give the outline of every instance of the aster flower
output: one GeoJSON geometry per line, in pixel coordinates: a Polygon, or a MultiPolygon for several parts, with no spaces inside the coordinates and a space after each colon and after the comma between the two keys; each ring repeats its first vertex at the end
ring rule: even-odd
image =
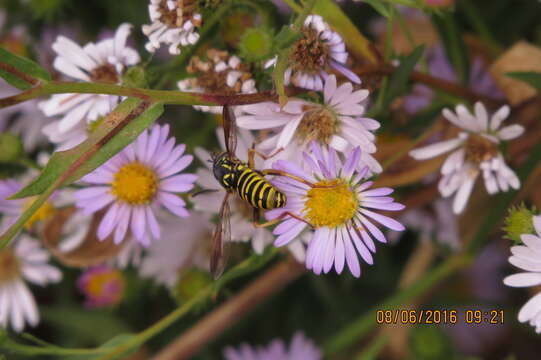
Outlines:
{"type": "Polygon", "coordinates": [[[174,287],[183,273],[193,267],[208,271],[210,260],[210,250],[212,235],[212,228],[207,218],[199,214],[195,213],[188,219],[179,219],[167,213],[162,213],[158,215],[158,219],[163,228],[162,235],[159,241],[153,242],[145,255],[139,268],[140,274],[145,277],[151,278],[160,284],[165,285],[170,288],[174,287]],[[190,230],[179,233],[178,229],[184,229],[190,230]]]}
{"type": "MultiPolygon", "coordinates": [[[[265,247],[272,242],[273,238],[269,230],[262,227],[255,227],[252,222],[253,220],[253,208],[248,204],[237,196],[235,196],[230,200],[231,212],[231,237],[232,241],[241,241],[245,242],[250,241],[253,249],[257,254],[262,254],[265,247]]],[[[203,213],[210,217],[219,214],[222,201],[225,194],[225,190],[218,182],[214,176],[212,170],[212,164],[207,161],[212,158],[209,152],[201,148],[196,148],[195,152],[197,156],[206,167],[197,169],[198,178],[197,182],[203,189],[216,190],[213,192],[200,194],[193,198],[194,209],[203,213]]],[[[248,151],[255,139],[247,130],[240,130],[238,135],[236,156],[242,161],[247,163],[248,151]]],[[[301,241],[291,242],[288,248],[299,262],[304,261],[304,247],[301,241]]],[[[218,129],[216,133],[222,149],[226,149],[222,129],[218,129]]],[[[256,156],[254,159],[256,169],[262,169],[263,162],[261,158],[256,156]]]]}
{"type": "Polygon", "coordinates": [[[301,332],[297,332],[293,337],[289,349],[282,340],[278,339],[274,340],[266,347],[253,347],[247,344],[241,344],[239,348],[227,347],[224,351],[224,358],[227,360],[317,360],[322,359],[321,351],[316,347],[314,343],[301,332]]]}
{"type": "MultiPolygon", "coordinates": [[[[52,121],[44,116],[38,107],[36,100],[31,100],[3,109],[0,115],[0,132],[9,132],[20,136],[23,144],[24,150],[28,152],[32,151],[38,146],[46,143],[47,139],[41,131],[43,126],[52,121]]],[[[0,98],[8,97],[16,93],[13,88],[2,79],[0,82],[0,98]]]]}
{"type": "Polygon", "coordinates": [[[373,263],[372,253],[376,250],[373,238],[383,243],[387,241],[383,233],[372,222],[378,223],[392,230],[401,231],[405,229],[401,223],[389,217],[377,213],[369,209],[396,211],[404,210],[404,205],[394,202],[393,198],[388,196],[394,191],[389,188],[370,189],[373,181],[363,181],[368,172],[368,167],[361,167],[359,162],[361,149],[357,147],[349,153],[344,163],[339,159],[334,149],[327,150],[312,142],[312,155],[304,154],[305,160],[311,169],[303,170],[293,163],[283,160],[276,161],[273,168],[298,176],[312,183],[327,187],[311,187],[288,177],[277,177],[271,181],[287,196],[287,204],[282,208],[270,210],[265,214],[269,220],[278,218],[288,211],[299,218],[287,217],[274,229],[273,234],[277,235],[274,245],[279,247],[287,244],[308,228],[307,221],[314,229],[308,247],[306,257],[306,267],[316,274],[327,273],[334,267],[337,273],[342,273],[345,262],[355,277],[359,277],[361,273],[358,255],[369,264],[373,263]]]}
{"type": "MultiPolygon", "coordinates": [[[[504,97],[502,92],[500,91],[491,75],[488,71],[484,62],[478,57],[473,59],[469,77],[469,87],[478,93],[494,97],[500,99],[504,97]]],[[[436,77],[455,83],[459,81],[458,77],[452,65],[447,58],[443,46],[436,46],[427,50],[427,61],[430,74],[436,77]]],[[[416,84],[413,88],[411,94],[404,97],[404,107],[407,112],[411,113],[415,113],[423,109],[431,103],[435,95],[434,91],[430,88],[421,84],[416,84]]]]}
{"type": "MultiPolygon", "coordinates": [[[[238,57],[229,55],[228,52],[214,49],[208,49],[205,61],[197,56],[192,58],[186,72],[194,76],[182,80],[177,83],[180,90],[191,92],[199,92],[228,95],[232,95],[240,93],[248,94],[256,92],[255,82],[248,66],[242,63],[238,57]]],[[[222,106],[214,106],[194,105],[193,107],[198,110],[218,114],[222,112],[222,106]]]]}
{"type": "MultiPolygon", "coordinates": [[[[403,224],[409,229],[413,229],[420,232],[419,238],[424,241],[429,241],[433,239],[444,246],[456,250],[460,248],[460,239],[459,235],[457,217],[452,211],[452,203],[447,199],[436,199],[429,207],[423,208],[415,208],[404,212],[398,219],[403,224]]],[[[401,234],[397,233],[391,233],[388,240],[392,241],[397,240],[401,234]]]]}
{"type": "Polygon", "coordinates": [[[36,326],[39,322],[39,314],[36,302],[25,281],[41,286],[61,281],[62,273],[56,268],[48,264],[49,254],[41,248],[38,242],[27,235],[21,235],[12,245],[0,250],[0,326],[5,328],[9,326],[17,332],[22,332],[26,324],[36,326]]]}
{"type": "Polygon", "coordinates": [[[84,213],[88,215],[107,207],[108,208],[97,230],[98,239],[103,240],[114,233],[114,242],[118,244],[123,240],[129,227],[134,239],[144,246],[148,246],[152,239],[160,238],[160,227],[154,213],[161,205],[179,217],[185,217],[189,215],[185,207],[185,202],[176,194],[191,190],[196,177],[192,174],[177,175],[192,162],[193,156],[184,154],[185,144],[175,146],[175,138],[168,138],[169,125],[162,126],[154,125],[151,131],[146,130],[131,144],[104,164],[82,179],[89,186],[75,193],[76,206],[83,209],[84,213]]]}
{"type": "Polygon", "coordinates": [[[148,38],[145,48],[150,52],[155,52],[162,44],[169,45],[169,53],[175,55],[181,54],[181,47],[194,44],[200,39],[196,29],[201,26],[202,21],[202,17],[199,11],[199,6],[197,1],[191,0],[150,0],[149,9],[150,20],[153,22],[149,25],[143,25],[142,31],[148,38]]]}
{"type": "Polygon", "coordinates": [[[86,297],[85,306],[91,308],[95,308],[113,306],[119,304],[124,295],[125,287],[125,281],[121,272],[105,265],[97,266],[88,269],[81,275],[77,281],[77,286],[79,289],[86,297]]]}
{"type": "Polygon", "coordinates": [[[274,129],[278,132],[261,143],[258,148],[277,154],[273,159],[286,159],[296,162],[302,162],[302,152],[309,150],[310,141],[315,140],[321,145],[327,145],[340,152],[346,153],[355,147],[360,147],[362,151],[361,158],[373,172],[381,172],[381,165],[370,155],[376,151],[374,130],[378,129],[380,125],[378,121],[365,117],[365,103],[369,94],[368,90],[363,89],[354,91],[352,84],[347,82],[337,87],[336,76],[330,75],[325,82],[324,93],[324,103],[320,104],[298,99],[291,99],[282,109],[278,103],[265,102],[241,107],[245,114],[237,118],[238,127],[255,130],[268,129],[274,129]]]}
{"type": "MultiPolygon", "coordinates": [[[[539,286],[541,283],[541,216],[535,216],[532,219],[536,234],[522,234],[521,239],[524,245],[515,246],[511,247],[512,256],[509,257],[509,262],[513,265],[525,271],[524,272],[508,276],[504,279],[504,284],[508,286],[517,287],[526,287],[539,286]]],[[[541,333],[541,293],[538,293],[525,304],[521,309],[518,315],[519,322],[529,322],[530,325],[535,327],[536,333],[541,333]]]]}
{"type": "MultiPolygon", "coordinates": [[[[20,181],[13,179],[7,179],[5,180],[0,180],[0,211],[3,216],[3,225],[8,226],[15,222],[22,213],[32,205],[36,198],[35,196],[20,199],[8,200],[7,198],[13,195],[23,188],[26,181],[20,181]]],[[[48,219],[53,216],[57,208],[64,206],[73,201],[71,190],[66,189],[64,190],[56,191],[32,216],[25,224],[25,228],[28,230],[32,229],[36,224],[48,219]]]]}
{"type": "MultiPolygon", "coordinates": [[[[69,77],[77,80],[118,84],[121,82],[121,77],[126,67],[137,64],[140,60],[138,53],[125,44],[131,31],[131,24],[121,24],[113,37],[94,43],[89,43],[82,48],[71,40],[63,36],[59,36],[53,45],[53,49],[57,54],[54,64],[55,69],[69,77]]],[[[66,133],[82,122],[92,123],[110,111],[111,105],[119,102],[119,97],[112,95],[90,94],[58,94],[39,104],[45,116],[63,116],[60,120],[54,122],[43,129],[44,133],[53,138],[55,142],[62,142],[54,137],[62,137],[62,133],[66,133]]]]}
{"type": "MultiPolygon", "coordinates": [[[[328,76],[330,71],[334,70],[339,72],[353,82],[359,84],[361,81],[357,75],[347,68],[346,63],[348,55],[342,38],[328,26],[320,15],[309,15],[306,19],[302,31],[302,37],[294,44],[289,58],[288,65],[289,65],[284,74],[284,81],[286,85],[291,83],[299,87],[315,90],[322,90],[324,86],[324,81],[328,76]]],[[[275,65],[277,59],[275,58],[266,63],[266,67],[270,67],[275,65]]]]}
{"type": "Polygon", "coordinates": [[[438,185],[440,193],[445,197],[455,194],[453,205],[453,211],[458,214],[464,210],[477,177],[482,173],[486,189],[490,195],[502,191],[507,191],[511,188],[516,189],[520,188],[520,182],[513,170],[508,167],[499,148],[501,142],[513,139],[521,135],[525,129],[520,125],[516,124],[500,128],[503,121],[508,117],[510,110],[508,106],[503,106],[489,118],[485,106],[477,102],[472,113],[463,105],[457,105],[456,114],[447,109],[443,109],[443,114],[450,122],[464,130],[455,138],[412,150],[409,155],[418,160],[422,160],[438,156],[449,151],[454,151],[446,159],[441,169],[442,177],[438,185]]]}

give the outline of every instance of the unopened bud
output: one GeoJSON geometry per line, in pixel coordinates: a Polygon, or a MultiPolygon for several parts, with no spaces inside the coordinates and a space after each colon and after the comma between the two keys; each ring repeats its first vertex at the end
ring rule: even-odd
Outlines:
{"type": "Polygon", "coordinates": [[[505,223],[503,229],[506,233],[506,237],[511,240],[517,243],[521,243],[521,235],[526,234],[530,234],[534,233],[533,219],[534,213],[533,211],[529,209],[523,204],[510,208],[508,215],[505,220],[505,223]]]}

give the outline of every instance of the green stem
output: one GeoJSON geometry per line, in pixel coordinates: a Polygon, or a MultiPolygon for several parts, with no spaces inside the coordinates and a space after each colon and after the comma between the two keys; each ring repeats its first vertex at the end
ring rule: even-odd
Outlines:
{"type": "Polygon", "coordinates": [[[225,95],[185,92],[169,90],[155,90],[139,88],[134,88],[115,84],[95,83],[55,81],[41,84],[36,87],[13,96],[0,99],[0,108],[11,106],[32,99],[42,96],[47,95],[67,93],[82,93],[116,95],[138,98],[148,101],[161,102],[165,104],[184,105],[241,105],[273,100],[275,99],[275,95],[270,92],[257,93],[253,94],[225,95]]]}
{"type": "Polygon", "coordinates": [[[253,255],[225,273],[221,278],[214,283],[209,285],[190,300],[180,307],[167,315],[153,325],[111,350],[106,354],[95,360],[108,360],[113,359],[133,348],[141,345],[164,330],[182,317],[198,304],[202,303],[215,294],[222,287],[231,281],[250,272],[260,268],[274,258],[279,253],[276,249],[272,249],[263,255],[253,255]]]}
{"type": "Polygon", "coordinates": [[[420,296],[454,272],[459,269],[470,263],[469,257],[463,254],[458,254],[449,258],[444,262],[411,286],[403,290],[382,303],[373,308],[352,322],[326,342],[323,347],[325,353],[328,357],[357,342],[359,338],[365,335],[376,326],[376,312],[379,310],[389,310],[397,308],[402,304],[407,303],[420,296]]]}
{"type": "Polygon", "coordinates": [[[375,339],[373,341],[369,346],[356,356],[356,360],[376,360],[383,349],[390,339],[389,334],[384,334],[379,336],[375,339]]]}

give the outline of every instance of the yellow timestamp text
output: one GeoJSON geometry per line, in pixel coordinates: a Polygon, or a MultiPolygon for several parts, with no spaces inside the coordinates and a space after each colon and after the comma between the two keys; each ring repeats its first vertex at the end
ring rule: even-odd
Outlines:
{"type": "Polygon", "coordinates": [[[459,323],[474,324],[504,324],[504,310],[492,310],[470,309],[460,310],[438,309],[434,310],[418,309],[395,309],[391,310],[376,310],[376,322],[379,324],[455,324],[459,323]]]}

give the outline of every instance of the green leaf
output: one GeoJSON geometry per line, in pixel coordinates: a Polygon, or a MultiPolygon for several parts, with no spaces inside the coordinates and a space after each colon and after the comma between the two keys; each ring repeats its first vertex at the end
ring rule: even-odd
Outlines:
{"type": "Polygon", "coordinates": [[[0,76],[10,84],[19,89],[24,90],[30,89],[41,80],[46,82],[51,80],[50,74],[36,63],[24,57],[21,57],[10,52],[3,48],[0,48],[0,76]]]}
{"type": "Polygon", "coordinates": [[[537,93],[541,93],[541,73],[537,72],[508,72],[510,73],[506,73],[506,76],[519,80],[526,83],[536,89],[537,93]]]}
{"type": "Polygon", "coordinates": [[[134,118],[111,139],[102,146],[101,145],[106,139],[111,131],[124,119],[139,108],[144,103],[139,99],[129,98],[123,102],[111,113],[104,119],[102,124],[92,133],[88,139],[73,149],[54,153],[46,166],[37,179],[16,194],[12,198],[21,198],[41,194],[66,172],[67,170],[87,153],[100,146],[92,156],[80,166],[64,181],[57,187],[68,185],[95,169],[112,157],[126,146],[137,138],[139,134],[156,120],[163,113],[163,104],[159,103],[153,104],[142,113],[134,118]]]}
{"type": "Polygon", "coordinates": [[[424,46],[421,45],[415,48],[409,55],[402,59],[399,66],[390,77],[389,84],[383,98],[380,110],[388,109],[393,99],[403,93],[409,80],[410,75],[421,58],[424,51],[424,46]]]}
{"type": "Polygon", "coordinates": [[[380,14],[389,20],[392,16],[392,9],[391,11],[392,5],[385,3],[381,0],[364,0],[364,2],[368,4],[372,7],[380,14]]]}
{"type": "Polygon", "coordinates": [[[446,12],[433,15],[432,20],[444,45],[446,54],[450,61],[456,73],[462,84],[466,86],[469,80],[470,65],[468,53],[468,49],[464,41],[463,33],[455,20],[452,13],[446,12]]]}

